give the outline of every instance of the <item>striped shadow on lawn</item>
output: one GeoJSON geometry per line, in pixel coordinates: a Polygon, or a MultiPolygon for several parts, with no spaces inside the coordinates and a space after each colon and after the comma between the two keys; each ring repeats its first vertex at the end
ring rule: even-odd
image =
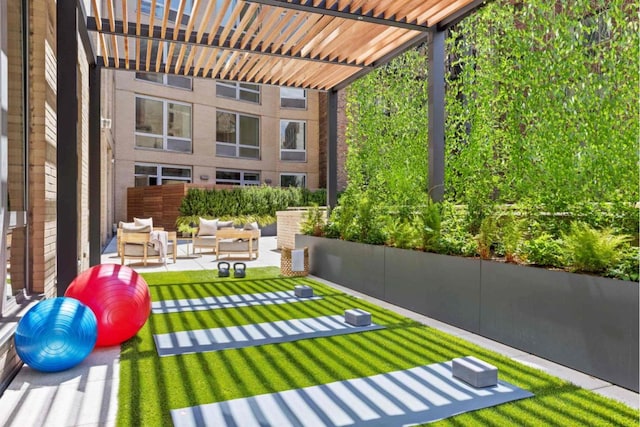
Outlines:
{"type": "Polygon", "coordinates": [[[624,405],[598,395],[460,339],[430,328],[306,278],[280,278],[278,268],[249,268],[246,279],[217,279],[214,272],[147,273],[142,275],[150,286],[153,301],[291,290],[295,284],[309,284],[322,299],[298,304],[269,305],[152,315],[137,336],[123,344],[121,354],[118,426],[172,426],[171,410],[373,376],[448,361],[461,356],[473,355],[499,368],[499,379],[533,393],[534,397],[466,413],[437,423],[451,425],[637,425],[640,413],[624,405]],[[370,312],[375,323],[386,327],[382,330],[212,352],[163,357],[158,356],[153,338],[154,334],[223,327],[342,314],[347,308],[360,308],[370,312]]]}

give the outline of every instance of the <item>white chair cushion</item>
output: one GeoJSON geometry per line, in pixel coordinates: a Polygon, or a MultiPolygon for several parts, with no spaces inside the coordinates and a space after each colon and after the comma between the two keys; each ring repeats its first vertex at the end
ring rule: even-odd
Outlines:
{"type": "Polygon", "coordinates": [[[150,216],[150,218],[138,218],[134,217],[134,221],[135,225],[142,226],[149,226],[152,230],[153,226],[153,220],[150,216]]]}
{"type": "Polygon", "coordinates": [[[199,225],[198,236],[215,236],[216,232],[218,228],[218,219],[209,220],[204,218],[199,218],[199,225]]]}

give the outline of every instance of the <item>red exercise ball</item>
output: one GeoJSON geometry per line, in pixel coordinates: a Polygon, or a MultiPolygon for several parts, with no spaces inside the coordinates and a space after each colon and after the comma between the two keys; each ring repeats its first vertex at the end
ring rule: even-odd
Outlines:
{"type": "Polygon", "coordinates": [[[74,279],[65,292],[65,296],[77,299],[89,307],[95,313],[97,320],[97,337],[96,346],[110,346],[122,343],[135,335],[142,327],[150,315],[151,307],[151,299],[148,285],[140,275],[129,267],[113,264],[102,264],[90,268],[80,274],[74,279]]]}

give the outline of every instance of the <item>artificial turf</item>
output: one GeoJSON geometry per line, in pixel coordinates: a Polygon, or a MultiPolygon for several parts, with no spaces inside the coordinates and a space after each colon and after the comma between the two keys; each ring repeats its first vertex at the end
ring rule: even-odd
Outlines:
{"type": "Polygon", "coordinates": [[[450,360],[459,356],[474,355],[498,367],[500,379],[532,392],[534,397],[464,414],[435,423],[445,425],[508,425],[537,426],[542,425],[637,426],[640,418],[638,411],[495,353],[411,320],[306,278],[283,278],[276,267],[247,269],[247,279],[219,278],[212,271],[194,271],[142,274],[150,288],[153,301],[286,290],[291,290],[295,284],[309,284],[322,299],[281,305],[257,306],[153,315],[135,337],[123,344],[121,351],[118,426],[172,426],[170,410],[179,408],[367,376],[450,360]],[[369,310],[375,323],[387,326],[383,330],[221,351],[165,357],[158,357],[152,334],[265,322],[343,313],[345,309],[355,307],[369,310]]]}

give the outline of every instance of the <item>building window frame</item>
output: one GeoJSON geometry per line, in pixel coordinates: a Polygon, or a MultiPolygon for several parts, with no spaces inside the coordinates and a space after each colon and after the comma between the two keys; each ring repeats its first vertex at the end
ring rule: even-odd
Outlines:
{"type": "Polygon", "coordinates": [[[297,109],[306,110],[308,105],[307,98],[307,90],[303,89],[296,88],[280,87],[280,107],[284,109],[297,109]],[[302,92],[302,96],[299,95],[300,91],[302,92]]]}
{"type": "MultiPolygon", "coordinates": [[[[161,85],[182,90],[189,91],[193,91],[193,79],[189,77],[171,74],[148,72],[135,72],[135,78],[136,80],[152,84],[161,85]],[[180,84],[181,82],[185,84],[180,84]]],[[[168,49],[168,43],[163,43],[162,50],[162,61],[166,62],[169,50],[168,49]]],[[[153,55],[154,48],[157,52],[158,41],[152,41],[153,46],[154,46],[149,54],[153,55]]],[[[176,59],[178,52],[174,50],[174,59],[176,59]]],[[[151,57],[152,61],[155,62],[156,57],[151,57]]],[[[141,62],[145,62],[146,58],[141,58],[141,62]]],[[[190,51],[190,48],[187,53],[190,51]]]]}
{"type": "Polygon", "coordinates": [[[292,187],[307,188],[307,174],[305,173],[280,173],[280,177],[279,181],[280,183],[280,187],[292,187]],[[283,178],[288,178],[286,177],[291,177],[296,178],[296,181],[301,179],[302,181],[300,184],[296,183],[295,185],[289,184],[287,184],[283,182],[283,178]]]}
{"type": "Polygon", "coordinates": [[[307,162],[307,141],[306,120],[280,119],[280,160],[290,162],[307,162]],[[302,134],[302,140],[300,140],[299,136],[292,137],[289,129],[295,129],[295,126],[289,127],[293,124],[298,124],[299,128],[295,135],[302,134]],[[302,147],[298,147],[301,143],[302,147]]]}
{"type": "Polygon", "coordinates": [[[233,169],[216,169],[216,185],[227,185],[250,186],[257,186],[261,185],[261,175],[260,171],[256,171],[233,169]],[[222,177],[221,174],[238,174],[238,178],[222,177]],[[256,175],[258,179],[250,179],[250,175],[256,175]]]}
{"type": "Polygon", "coordinates": [[[232,99],[243,102],[246,102],[261,105],[261,86],[256,84],[243,83],[239,82],[221,81],[216,81],[216,96],[221,98],[232,99]],[[257,96],[257,100],[252,100],[251,96],[257,96]],[[248,86],[255,86],[257,89],[252,88],[248,86]],[[232,90],[234,94],[230,94],[232,90]]]}
{"type": "Polygon", "coordinates": [[[146,180],[145,185],[162,185],[170,181],[174,182],[177,181],[187,183],[193,183],[193,172],[192,167],[188,166],[180,165],[163,164],[140,162],[136,162],[134,165],[134,186],[141,186],[142,180],[146,180]],[[170,169],[179,169],[184,171],[188,171],[189,175],[188,177],[184,176],[165,174],[165,172],[170,169]],[[138,168],[156,168],[155,174],[138,172],[138,168]]]}
{"type": "Polygon", "coordinates": [[[259,116],[218,109],[216,112],[216,157],[243,158],[241,159],[257,160],[261,160],[261,144],[260,137],[261,121],[259,116]],[[220,130],[221,126],[219,122],[219,114],[227,114],[235,116],[235,128],[233,131],[235,138],[235,142],[224,141],[220,141],[218,137],[222,133],[220,130]],[[243,135],[241,135],[242,128],[241,123],[243,119],[255,119],[257,123],[256,125],[257,131],[257,145],[242,144],[243,135]],[[245,155],[249,152],[255,152],[257,156],[251,156],[245,155]]]}
{"type": "Polygon", "coordinates": [[[135,94],[135,109],[136,121],[134,133],[134,145],[135,149],[173,152],[191,154],[193,151],[193,108],[192,104],[173,100],[135,94]],[[138,107],[138,100],[147,100],[162,103],[162,134],[142,131],[138,129],[137,119],[139,114],[138,107]],[[170,135],[169,118],[175,113],[170,110],[170,105],[175,105],[189,108],[189,137],[170,135]],[[138,137],[143,138],[154,138],[162,140],[162,148],[157,148],[138,144],[138,137]],[[176,146],[181,142],[188,145],[188,150],[174,149],[170,147],[173,142],[176,146]]]}

